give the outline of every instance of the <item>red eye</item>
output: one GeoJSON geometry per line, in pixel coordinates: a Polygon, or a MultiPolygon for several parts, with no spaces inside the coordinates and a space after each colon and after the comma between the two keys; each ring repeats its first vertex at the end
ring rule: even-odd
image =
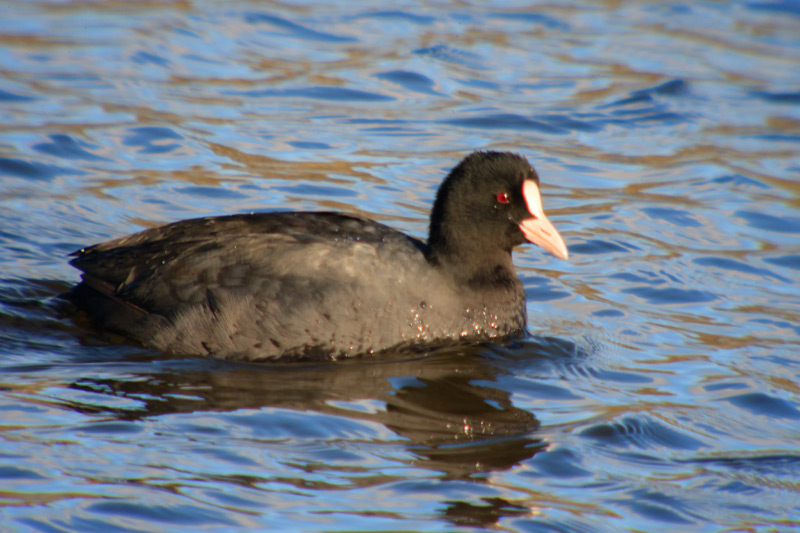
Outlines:
{"type": "Polygon", "coordinates": [[[509,197],[507,193],[506,192],[502,192],[497,194],[496,198],[498,203],[503,204],[507,204],[509,201],[509,197]]]}

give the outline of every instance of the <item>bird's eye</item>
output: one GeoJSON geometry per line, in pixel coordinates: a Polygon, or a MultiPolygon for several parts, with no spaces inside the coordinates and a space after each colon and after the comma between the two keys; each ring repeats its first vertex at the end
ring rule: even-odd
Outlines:
{"type": "Polygon", "coordinates": [[[509,200],[509,196],[506,192],[502,192],[497,194],[496,199],[498,203],[503,204],[508,204],[509,200]]]}

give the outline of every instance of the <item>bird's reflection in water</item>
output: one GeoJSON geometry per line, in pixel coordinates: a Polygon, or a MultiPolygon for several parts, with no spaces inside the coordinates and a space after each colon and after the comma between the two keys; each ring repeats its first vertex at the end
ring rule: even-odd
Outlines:
{"type": "Polygon", "coordinates": [[[408,439],[410,450],[420,458],[425,467],[446,473],[449,477],[466,477],[475,473],[506,469],[523,460],[533,456],[544,445],[531,435],[540,425],[534,414],[512,405],[508,392],[486,385],[487,375],[479,376],[460,373],[419,380],[417,384],[408,384],[398,389],[386,404],[386,419],[382,421],[389,428],[408,439]],[[484,384],[476,384],[474,380],[482,380],[484,384]]]}
{"type": "MultiPolygon", "coordinates": [[[[535,434],[540,424],[534,414],[513,405],[510,392],[495,385],[499,377],[519,367],[519,359],[507,359],[480,347],[459,347],[421,355],[405,355],[320,364],[235,364],[201,359],[167,360],[132,363],[138,371],[122,373],[118,379],[82,379],[71,384],[73,388],[114,397],[114,401],[72,404],[72,409],[132,420],[176,413],[235,411],[245,409],[278,408],[335,415],[381,424],[405,439],[415,466],[438,472],[447,479],[470,479],[484,483],[486,473],[508,469],[534,456],[546,444],[535,434]],[[119,397],[135,399],[138,407],[132,410],[117,408],[119,397]]],[[[510,503],[487,502],[485,506],[467,502],[447,501],[441,511],[453,524],[487,524],[509,514],[523,512],[510,503]]]]}
{"type": "Polygon", "coordinates": [[[460,501],[446,501],[446,507],[443,511],[444,518],[455,525],[460,526],[482,527],[494,526],[502,517],[524,516],[530,514],[530,510],[527,506],[516,504],[502,498],[483,498],[484,505],[460,501]]]}

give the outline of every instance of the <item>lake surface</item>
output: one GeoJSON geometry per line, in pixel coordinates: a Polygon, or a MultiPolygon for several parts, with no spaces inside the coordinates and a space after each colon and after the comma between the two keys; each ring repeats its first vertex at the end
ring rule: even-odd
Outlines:
{"type": "Polygon", "coordinates": [[[0,517],[3,531],[215,531],[245,529],[304,531],[788,531],[800,527],[800,11],[795,1],[683,2],[394,2],[388,7],[356,2],[136,1],[16,1],[0,5],[0,517]],[[515,263],[527,290],[530,337],[507,344],[325,364],[248,365],[154,353],[99,331],[57,297],[80,278],[66,256],[80,247],[170,221],[206,215],[267,210],[332,209],[364,214],[423,238],[432,197],[446,170],[474,149],[512,150],[527,156],[542,177],[545,206],[570,247],[570,261],[560,261],[529,245],[515,251],[515,263]]]}

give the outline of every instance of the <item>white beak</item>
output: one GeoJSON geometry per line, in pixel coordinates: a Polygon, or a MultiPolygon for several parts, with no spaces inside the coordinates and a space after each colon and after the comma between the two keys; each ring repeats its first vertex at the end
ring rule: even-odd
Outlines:
{"type": "Polygon", "coordinates": [[[524,180],[523,185],[523,195],[531,217],[523,219],[518,225],[528,241],[539,246],[559,258],[568,260],[568,250],[564,240],[546,216],[543,209],[540,190],[538,184],[533,180],[524,180]]]}

